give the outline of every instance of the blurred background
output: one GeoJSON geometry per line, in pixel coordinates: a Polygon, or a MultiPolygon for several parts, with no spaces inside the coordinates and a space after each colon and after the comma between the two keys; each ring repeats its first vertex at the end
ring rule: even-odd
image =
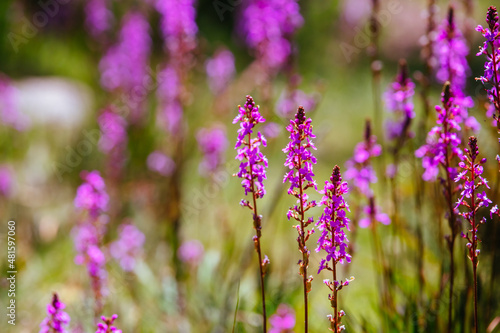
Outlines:
{"type": "MultiPolygon", "coordinates": [[[[313,171],[320,189],[336,164],[343,170],[357,143],[363,140],[366,118],[370,118],[384,153],[373,161],[380,181],[373,185],[378,206],[400,224],[376,227],[389,267],[382,267],[372,249],[370,229],[357,228],[359,213],[367,199],[355,192],[346,197],[352,212],[351,263],[339,269],[341,278],[356,277],[340,294],[340,306],[348,315],[342,319],[348,332],[442,332],[447,325],[449,262],[444,237],[449,231],[439,182],[423,182],[421,162],[413,152],[425,142],[425,134],[435,123],[434,105],[439,104],[442,85],[435,77],[435,60],[425,49],[438,33],[429,30],[429,8],[437,30],[446,19],[449,2],[412,0],[273,1],[206,0],[193,1],[35,0],[0,1],[0,184],[1,248],[6,248],[7,220],[16,220],[17,259],[16,327],[1,322],[2,331],[37,332],[53,293],[57,292],[71,318],[69,332],[95,332],[94,297],[85,266],[75,263],[75,227],[86,217],[73,203],[83,170],[97,170],[103,176],[109,198],[106,229],[99,242],[106,257],[107,291],[101,315],[119,314],[115,325],[125,332],[261,332],[261,307],[251,213],[238,204],[244,195],[239,179],[231,176],[239,170],[234,147],[238,125],[231,123],[248,94],[253,96],[267,122],[258,128],[268,139],[268,147],[260,147],[269,160],[265,197],[257,203],[263,216],[262,247],[271,262],[265,279],[268,316],[275,314],[281,303],[295,318],[294,331],[303,331],[302,279],[298,274],[296,232],[285,215],[296,199],[286,195],[288,185],[283,183],[287,123],[301,104],[314,125],[317,163],[313,171]],[[407,60],[411,80],[415,82],[413,137],[406,142],[399,160],[397,211],[385,169],[392,159],[383,120],[391,117],[381,97],[396,75],[400,58],[407,60]],[[128,267],[112,249],[120,241],[131,246],[133,261],[128,267]],[[127,242],[122,226],[135,225],[137,235],[127,242]],[[382,290],[391,289],[392,306],[382,306],[382,290]],[[374,24],[372,11],[374,2],[379,7],[374,24]],[[388,271],[388,280],[379,278],[388,271]]],[[[484,57],[474,56],[484,37],[473,29],[484,20],[489,1],[454,1],[455,21],[470,49],[467,59],[470,68],[466,91],[476,105],[468,111],[482,127],[477,134],[481,155],[489,160],[485,167],[490,184],[497,182],[497,136],[484,107],[487,98],[483,86],[473,78],[483,75],[484,57]]],[[[500,332],[499,237],[498,219],[481,226],[479,278],[480,331],[500,332]]],[[[472,324],[471,266],[463,239],[458,238],[455,245],[455,288],[453,296],[453,332],[470,332],[472,324]]],[[[325,273],[315,274],[323,254],[314,252],[318,232],[311,237],[310,273],[314,278],[310,299],[310,332],[328,331],[330,307],[325,273]]],[[[8,303],[6,279],[2,279],[1,306],[8,303]]],[[[7,275],[7,259],[1,259],[2,276],[7,275]]],[[[489,197],[498,202],[497,188],[493,185],[489,197]]],[[[321,207],[309,211],[317,220],[321,214],[321,207]]],[[[320,194],[310,191],[311,199],[320,200],[320,194]]]]}

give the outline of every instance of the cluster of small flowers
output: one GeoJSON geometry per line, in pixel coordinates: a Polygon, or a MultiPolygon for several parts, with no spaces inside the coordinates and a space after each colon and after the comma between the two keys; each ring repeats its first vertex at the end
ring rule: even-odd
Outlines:
{"type": "MultiPolygon", "coordinates": [[[[476,137],[469,137],[469,149],[465,149],[465,154],[461,157],[462,161],[458,163],[462,171],[455,177],[455,182],[463,181],[463,190],[455,208],[456,210],[461,206],[466,207],[467,211],[458,213],[466,219],[470,224],[471,228],[469,231],[472,235],[462,233],[462,237],[468,240],[467,246],[469,249],[469,257],[472,260],[478,256],[479,252],[477,248],[478,237],[477,233],[479,225],[476,221],[476,214],[479,208],[483,207],[487,207],[493,202],[487,196],[485,191],[479,194],[477,190],[482,186],[489,188],[487,180],[482,176],[483,168],[482,164],[486,163],[486,158],[481,159],[478,164],[476,161],[479,151],[476,137]],[[466,199],[470,199],[468,203],[466,199]]],[[[495,213],[497,209],[493,206],[491,214],[495,213]]],[[[480,222],[485,223],[487,218],[483,217],[480,222]]]]}
{"type": "Polygon", "coordinates": [[[248,45],[257,52],[257,57],[264,67],[272,71],[280,69],[287,61],[292,51],[292,46],[289,40],[290,36],[303,24],[303,20],[297,0],[252,0],[247,2],[239,19],[240,25],[240,29],[248,45]]]}
{"type": "Polygon", "coordinates": [[[97,326],[97,331],[94,333],[122,333],[122,330],[118,329],[114,326],[113,325],[114,321],[118,318],[118,315],[114,314],[111,318],[107,318],[103,316],[102,315],[101,320],[105,323],[98,323],[97,326]]]}
{"type": "Polygon", "coordinates": [[[333,268],[327,264],[331,261],[333,265],[344,262],[344,259],[348,264],[351,260],[351,256],[346,251],[348,247],[347,243],[349,242],[345,234],[345,229],[349,230],[349,224],[350,220],[346,217],[346,211],[349,211],[349,206],[345,201],[343,196],[348,193],[349,188],[346,182],[343,182],[339,167],[335,166],[329,181],[325,181],[325,185],[324,190],[320,191],[323,196],[319,204],[325,207],[321,216],[316,225],[321,234],[318,240],[317,245],[316,252],[323,250],[327,253],[326,258],[321,260],[318,271],[318,275],[324,269],[330,270],[333,268]]]}
{"type": "Polygon", "coordinates": [[[400,142],[409,137],[413,137],[413,133],[408,132],[411,121],[415,116],[413,100],[415,86],[408,74],[408,69],[405,61],[400,61],[400,70],[394,82],[389,87],[384,96],[386,106],[389,112],[394,113],[396,119],[386,121],[387,136],[389,140],[397,140],[400,142]]]}
{"type": "Polygon", "coordinates": [[[277,309],[275,314],[274,314],[269,318],[269,322],[271,326],[269,333],[292,333],[296,322],[294,310],[286,304],[280,304],[277,309]]]}
{"type": "Polygon", "coordinates": [[[127,223],[128,224],[122,224],[119,228],[119,239],[110,244],[109,249],[111,256],[118,261],[123,270],[128,272],[133,271],[138,257],[142,254],[142,250],[145,240],[145,236],[138,228],[131,224],[127,223]]]}
{"type": "MultiPolygon", "coordinates": [[[[266,177],[266,169],[268,165],[267,159],[260,150],[260,145],[266,146],[267,142],[264,136],[259,131],[256,138],[252,138],[253,129],[257,124],[266,122],[260,113],[259,108],[255,103],[251,96],[247,96],[245,105],[238,108],[239,113],[233,121],[233,124],[240,122],[240,129],[238,129],[238,135],[235,147],[237,151],[236,159],[241,161],[237,175],[238,177],[243,179],[241,183],[245,191],[245,195],[254,192],[256,198],[262,198],[266,193],[263,181],[266,177]]],[[[243,199],[240,203],[244,206],[248,206],[249,202],[243,199]]]]}
{"type": "Polygon", "coordinates": [[[196,46],[196,35],[198,31],[198,28],[195,21],[196,15],[195,0],[156,0],[155,6],[161,17],[160,26],[167,50],[172,54],[177,54],[192,51],[196,46]]]}
{"type": "Polygon", "coordinates": [[[85,12],[86,16],[85,23],[87,29],[92,37],[97,38],[101,37],[104,33],[110,29],[112,24],[113,18],[113,14],[108,7],[108,0],[89,0],[85,6],[85,12]]]}
{"type": "Polygon", "coordinates": [[[453,7],[450,7],[447,19],[445,19],[439,30],[436,41],[434,45],[437,58],[436,77],[439,82],[444,84],[445,82],[449,81],[454,94],[454,102],[460,111],[457,115],[457,120],[458,124],[464,124],[465,128],[469,128],[476,132],[480,130],[480,125],[474,117],[468,115],[468,109],[474,107],[474,102],[470,96],[466,96],[465,92],[467,77],[470,73],[470,69],[467,62],[467,57],[469,50],[467,43],[460,30],[455,23],[454,12],[453,7]]]}
{"type": "Polygon", "coordinates": [[[91,172],[82,172],[81,176],[84,182],[78,189],[74,202],[75,207],[79,210],[86,212],[88,216],[81,221],[73,230],[73,234],[75,246],[77,253],[74,261],[78,264],[85,264],[89,275],[91,279],[91,283],[96,299],[96,304],[101,304],[103,298],[107,293],[106,285],[107,273],[105,268],[106,260],[105,256],[99,245],[105,232],[105,226],[108,217],[104,215],[108,206],[109,198],[106,192],[105,184],[98,171],[91,172]]]}
{"type": "Polygon", "coordinates": [[[460,148],[461,140],[459,134],[461,128],[457,120],[460,114],[460,108],[454,103],[454,94],[448,81],[443,89],[442,98],[442,102],[443,106],[436,106],[437,116],[437,126],[433,127],[428,134],[426,144],[415,151],[415,156],[422,159],[422,166],[425,170],[422,177],[426,181],[433,181],[437,178],[439,171],[439,166],[441,166],[448,172],[450,172],[453,178],[456,174],[456,169],[448,165],[451,160],[455,157],[461,156],[462,152],[460,148]]]}
{"type": "Polygon", "coordinates": [[[104,110],[97,120],[101,131],[101,137],[98,144],[99,150],[107,155],[108,168],[111,170],[121,170],[126,158],[125,154],[127,147],[127,123],[125,119],[117,113],[113,112],[111,108],[109,108],[104,110]]]}
{"type": "Polygon", "coordinates": [[[13,86],[9,78],[5,74],[0,73],[0,122],[19,131],[27,129],[29,122],[28,118],[23,114],[21,112],[19,108],[19,102],[18,93],[17,89],[13,86]]]}
{"type": "Polygon", "coordinates": [[[203,154],[203,159],[199,166],[199,172],[203,175],[208,175],[216,172],[223,162],[228,144],[228,142],[224,128],[218,127],[210,129],[203,128],[198,131],[196,137],[199,147],[203,154]]]}
{"type": "Polygon", "coordinates": [[[485,55],[487,59],[484,66],[484,75],[475,79],[481,81],[487,89],[487,94],[490,101],[490,105],[487,112],[487,116],[493,116],[495,125],[496,127],[496,120],[500,115],[500,98],[498,89],[499,83],[498,73],[500,62],[500,43],[498,15],[496,7],[490,6],[487,13],[486,18],[487,27],[485,28],[480,25],[477,26],[476,31],[480,32],[484,37],[486,39],[482,47],[480,47],[477,56],[485,55]],[[488,49],[491,45],[491,51],[488,49]]]}
{"type": "Polygon", "coordinates": [[[63,311],[65,308],[65,304],[60,301],[57,294],[54,293],[52,301],[47,305],[47,317],[41,322],[40,327],[39,333],[57,333],[55,332],[63,333],[67,333],[67,327],[70,321],[70,317],[67,313],[63,311]]]}
{"type": "Polygon", "coordinates": [[[208,59],[205,64],[205,69],[207,74],[209,86],[211,90],[214,94],[219,94],[223,92],[233,78],[235,74],[235,61],[234,56],[230,51],[226,49],[221,50],[217,51],[213,58],[208,59]]]}
{"type": "Polygon", "coordinates": [[[367,120],[365,131],[364,140],[355,146],[353,157],[346,162],[346,171],[344,175],[347,180],[352,180],[352,183],[357,190],[362,194],[370,198],[373,194],[370,184],[377,182],[377,176],[371,164],[371,159],[380,155],[382,151],[382,149],[380,145],[376,143],[377,139],[376,136],[371,134],[371,125],[367,120]]]}
{"type": "Polygon", "coordinates": [[[99,63],[99,68],[101,72],[101,83],[104,88],[109,91],[119,91],[130,94],[136,89],[143,86],[143,81],[147,74],[147,69],[152,40],[149,34],[149,25],[147,19],[141,14],[137,12],[130,12],[125,16],[119,35],[118,43],[110,47],[99,63]]]}

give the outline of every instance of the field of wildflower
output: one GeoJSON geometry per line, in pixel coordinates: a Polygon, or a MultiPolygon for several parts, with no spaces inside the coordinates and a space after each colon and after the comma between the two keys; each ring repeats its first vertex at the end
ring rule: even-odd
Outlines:
{"type": "Polygon", "coordinates": [[[500,333],[500,24],[494,0],[335,0],[4,0],[0,2],[0,302],[2,310],[0,332],[80,333],[137,332],[270,332],[401,332],[500,333]]]}

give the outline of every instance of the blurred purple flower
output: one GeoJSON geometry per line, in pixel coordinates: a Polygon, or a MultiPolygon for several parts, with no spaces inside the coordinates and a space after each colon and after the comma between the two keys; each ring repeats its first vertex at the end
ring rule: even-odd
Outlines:
{"type": "Polygon", "coordinates": [[[260,145],[267,146],[267,141],[261,132],[257,132],[257,137],[252,138],[251,135],[256,124],[262,123],[266,122],[260,113],[259,108],[255,103],[252,97],[247,95],[245,104],[242,108],[240,105],[238,110],[239,114],[233,119],[233,124],[240,123],[236,145],[237,153],[236,159],[241,161],[237,175],[238,177],[243,179],[241,183],[245,191],[245,196],[249,193],[255,192],[256,198],[262,198],[266,192],[263,182],[264,179],[267,179],[266,172],[268,165],[267,159],[260,150],[260,145]]]}
{"type": "Polygon", "coordinates": [[[381,223],[385,225],[390,225],[391,221],[388,215],[382,212],[380,207],[376,206],[370,202],[370,204],[364,207],[364,212],[365,216],[359,220],[359,227],[362,228],[366,228],[371,226],[373,220],[374,221],[381,223]]]}
{"type": "Polygon", "coordinates": [[[98,323],[97,326],[97,331],[94,333],[122,333],[122,330],[117,329],[115,326],[113,326],[114,321],[118,318],[118,315],[114,314],[111,318],[107,318],[103,316],[102,315],[101,320],[105,323],[98,323]]]}
{"type": "Polygon", "coordinates": [[[145,86],[144,81],[148,75],[147,71],[151,46],[152,42],[148,32],[150,28],[148,22],[144,16],[137,12],[131,12],[124,17],[117,44],[110,47],[99,63],[99,68],[101,72],[101,85],[108,91],[118,91],[124,94],[128,97],[127,104],[132,110],[132,117],[136,120],[142,113],[142,103],[145,86]]]}
{"type": "Polygon", "coordinates": [[[387,110],[394,114],[394,119],[387,120],[386,125],[388,140],[394,140],[398,139],[399,142],[404,142],[405,139],[413,136],[413,133],[409,132],[409,128],[411,121],[415,116],[413,100],[415,85],[409,76],[406,61],[402,60],[400,63],[400,69],[398,74],[387,90],[384,95],[385,103],[387,110]]]}
{"type": "Polygon", "coordinates": [[[343,196],[348,193],[349,189],[347,183],[342,181],[340,169],[336,164],[329,181],[325,181],[325,185],[324,190],[320,191],[323,196],[319,204],[325,207],[321,216],[316,225],[321,234],[318,240],[317,244],[316,253],[323,249],[326,253],[326,258],[321,260],[319,267],[318,274],[324,269],[330,270],[338,263],[344,263],[344,259],[348,264],[351,260],[351,256],[346,251],[348,247],[347,243],[349,242],[345,234],[345,230],[349,230],[349,224],[350,220],[346,217],[346,212],[349,211],[349,206],[345,201],[343,196]],[[327,265],[330,261],[332,266],[327,265]]]}
{"type": "Polygon", "coordinates": [[[214,94],[219,94],[224,91],[230,82],[233,78],[235,74],[235,60],[233,55],[230,51],[226,49],[221,50],[217,51],[213,58],[208,59],[205,64],[205,67],[208,78],[210,88],[214,94]]]}
{"type": "Polygon", "coordinates": [[[104,180],[103,180],[98,171],[87,172],[83,171],[80,176],[84,181],[84,183],[78,187],[75,199],[74,200],[74,204],[77,209],[87,211],[92,218],[96,218],[107,210],[109,199],[108,193],[106,193],[104,180]]]}
{"type": "Polygon", "coordinates": [[[380,155],[382,151],[382,149],[380,145],[376,143],[376,136],[371,134],[371,125],[367,120],[365,131],[364,141],[357,144],[355,148],[353,157],[346,162],[346,171],[344,175],[347,180],[351,180],[354,187],[360,191],[364,195],[370,198],[373,194],[370,184],[377,182],[377,176],[371,164],[371,159],[380,155]]]}
{"type": "Polygon", "coordinates": [[[159,117],[160,121],[168,132],[173,134],[178,133],[182,125],[183,109],[181,101],[181,97],[183,88],[181,80],[175,66],[168,65],[158,74],[161,78],[159,86],[157,90],[157,95],[160,102],[160,108],[159,117]]]}
{"type": "Polygon", "coordinates": [[[225,129],[216,127],[211,129],[202,128],[197,132],[196,137],[199,148],[203,154],[203,159],[199,166],[199,170],[200,174],[205,175],[213,173],[221,166],[224,161],[225,154],[228,144],[228,139],[227,141],[225,129]]]}
{"type": "Polygon", "coordinates": [[[289,40],[293,34],[303,23],[303,19],[300,13],[300,8],[296,0],[251,0],[246,2],[238,21],[240,26],[239,28],[248,46],[253,49],[262,65],[272,71],[280,69],[287,61],[292,51],[292,46],[289,40]]]}
{"type": "Polygon", "coordinates": [[[119,228],[119,239],[110,244],[109,249],[111,256],[118,261],[123,270],[128,272],[133,271],[137,259],[142,253],[143,246],[145,241],[145,235],[137,228],[131,224],[122,224],[119,228]]]}
{"type": "Polygon", "coordinates": [[[443,106],[436,106],[437,116],[437,126],[433,127],[428,134],[425,144],[415,151],[415,156],[422,159],[422,166],[425,170],[422,178],[426,181],[434,181],[438,176],[440,166],[448,172],[456,173],[451,166],[449,167],[451,159],[463,155],[460,148],[461,140],[458,134],[461,128],[457,120],[459,118],[460,108],[454,103],[454,92],[452,91],[449,83],[446,83],[442,95],[442,102],[443,106]]]}
{"type": "Polygon", "coordinates": [[[147,161],[147,165],[150,170],[158,173],[163,176],[167,177],[171,175],[175,169],[175,162],[168,156],[158,151],[154,151],[148,156],[147,161]]]}
{"type": "Polygon", "coordinates": [[[52,300],[47,306],[47,317],[41,322],[40,327],[39,333],[54,333],[58,332],[63,333],[67,333],[67,327],[70,321],[70,317],[67,313],[63,311],[66,305],[60,301],[57,294],[54,293],[52,300]]]}
{"type": "Polygon", "coordinates": [[[95,38],[99,38],[102,34],[110,29],[113,19],[113,15],[112,11],[108,7],[109,5],[108,0],[88,0],[85,6],[85,12],[86,16],[85,23],[87,29],[91,35],[95,38]]]}
{"type": "Polygon", "coordinates": [[[101,131],[101,137],[98,144],[101,151],[107,155],[111,169],[116,170],[120,170],[125,160],[125,151],[127,147],[127,130],[126,132],[127,123],[125,119],[119,115],[115,113],[110,109],[105,109],[98,119],[98,123],[101,131]]]}
{"type": "Polygon", "coordinates": [[[280,304],[277,309],[275,314],[269,317],[269,322],[271,326],[269,332],[270,333],[289,333],[293,332],[292,330],[295,326],[296,319],[295,318],[295,313],[292,308],[285,304],[280,304]]]}
{"type": "Polygon", "coordinates": [[[263,132],[266,138],[275,138],[279,136],[282,130],[282,126],[274,122],[269,122],[268,124],[264,125],[263,130],[263,132]]]}
{"type": "Polygon", "coordinates": [[[10,197],[12,193],[13,175],[10,168],[6,165],[0,165],[0,196],[6,197],[10,197]]]}
{"type": "Polygon", "coordinates": [[[202,244],[197,240],[188,240],[184,241],[178,249],[177,255],[179,259],[183,262],[194,266],[198,265],[201,261],[203,257],[204,253],[204,248],[202,244]]]}
{"type": "Polygon", "coordinates": [[[304,109],[311,110],[315,110],[317,102],[315,94],[307,94],[299,89],[294,89],[291,91],[285,89],[281,94],[276,104],[276,113],[281,116],[288,119],[293,115],[296,110],[296,105],[303,105],[304,109]]]}
{"type": "Polygon", "coordinates": [[[156,0],[156,9],[161,15],[160,27],[165,41],[165,45],[171,54],[177,54],[192,51],[196,46],[196,36],[198,29],[195,19],[196,17],[196,7],[195,9],[196,0],[156,0]]]}
{"type": "Polygon", "coordinates": [[[18,91],[11,83],[9,78],[5,74],[0,73],[0,122],[19,131],[23,131],[26,130],[29,124],[29,119],[20,111],[19,104],[19,100],[18,91]]]}

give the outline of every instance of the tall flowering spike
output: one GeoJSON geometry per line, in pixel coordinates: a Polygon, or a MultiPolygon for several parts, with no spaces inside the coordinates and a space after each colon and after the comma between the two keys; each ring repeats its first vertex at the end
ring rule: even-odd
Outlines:
{"type": "Polygon", "coordinates": [[[54,333],[58,332],[63,333],[68,333],[67,326],[69,325],[70,319],[69,315],[63,311],[66,305],[60,301],[57,294],[54,292],[52,300],[47,306],[47,317],[41,322],[40,327],[39,333],[54,333]]]}
{"type": "Polygon", "coordinates": [[[158,74],[162,79],[157,90],[157,95],[160,102],[160,110],[158,114],[159,119],[165,129],[170,133],[176,134],[180,131],[182,126],[183,112],[182,97],[184,88],[182,82],[179,72],[173,65],[169,64],[158,74]]]}
{"type": "Polygon", "coordinates": [[[99,150],[107,155],[107,162],[110,175],[111,174],[115,174],[123,168],[126,158],[127,140],[128,142],[127,133],[127,122],[123,117],[113,112],[111,108],[104,110],[97,120],[101,131],[101,137],[98,144],[99,150]]]}
{"type": "MultiPolygon", "coordinates": [[[[486,161],[486,157],[477,162],[479,151],[477,144],[477,139],[474,137],[469,137],[469,149],[466,149],[459,166],[462,170],[455,179],[456,183],[463,181],[462,190],[456,208],[464,207],[465,211],[458,213],[470,224],[470,228],[466,234],[462,233],[462,237],[467,240],[468,256],[472,263],[473,268],[474,292],[474,312],[475,332],[478,332],[477,292],[477,274],[478,258],[480,251],[478,248],[479,237],[478,239],[478,229],[479,225],[486,222],[485,217],[478,221],[477,218],[477,212],[482,207],[488,207],[492,201],[488,199],[485,191],[479,192],[479,188],[483,186],[489,189],[487,180],[482,176],[483,170],[483,165],[486,161]]],[[[492,214],[497,211],[496,205],[492,210],[492,214]]]]}
{"type": "Polygon", "coordinates": [[[255,193],[256,198],[262,198],[266,193],[263,181],[266,177],[266,169],[268,165],[267,159],[260,150],[260,145],[266,146],[267,142],[264,136],[258,131],[256,137],[252,138],[255,125],[265,122],[265,120],[260,113],[259,108],[255,103],[251,96],[246,96],[247,101],[243,107],[239,106],[239,115],[233,120],[233,124],[240,122],[240,127],[235,148],[237,151],[236,159],[241,160],[240,169],[236,176],[243,179],[241,184],[245,190],[245,196],[249,193],[255,193]]]}
{"type": "Polygon", "coordinates": [[[406,61],[403,58],[400,62],[400,70],[394,81],[387,90],[384,95],[386,106],[389,112],[394,114],[394,120],[388,120],[386,124],[388,140],[397,140],[396,145],[398,145],[406,139],[413,136],[413,133],[409,132],[409,128],[411,121],[415,116],[413,100],[415,86],[408,74],[408,69],[406,61]]]}
{"type": "Polygon", "coordinates": [[[376,136],[372,134],[370,121],[367,120],[365,124],[364,140],[356,145],[354,150],[354,154],[352,158],[346,162],[346,167],[345,178],[348,180],[353,180],[353,184],[357,190],[358,190],[364,195],[368,197],[372,196],[373,192],[370,185],[377,182],[377,176],[371,164],[371,159],[380,155],[382,151],[381,146],[376,142],[377,140],[376,136]]]}
{"type": "Polygon", "coordinates": [[[307,189],[312,187],[317,190],[317,186],[314,180],[313,166],[317,161],[311,150],[316,148],[313,143],[312,139],[316,137],[312,131],[311,118],[306,117],[304,108],[300,105],[294,119],[290,119],[290,123],[286,128],[290,135],[290,141],[283,150],[287,157],[284,165],[290,169],[284,176],[283,182],[290,181],[290,186],[288,190],[288,194],[294,196],[297,200],[296,204],[288,210],[287,216],[290,221],[291,217],[299,223],[294,227],[298,233],[297,239],[299,250],[302,254],[302,259],[298,261],[299,269],[299,273],[303,278],[303,282],[305,313],[305,326],[307,332],[308,326],[308,294],[311,289],[312,276],[308,277],[307,272],[310,252],[306,245],[307,240],[314,231],[312,227],[309,231],[307,227],[315,221],[313,217],[306,218],[305,213],[311,208],[315,207],[318,204],[313,200],[309,201],[308,194],[304,193],[307,189]]]}
{"type": "Polygon", "coordinates": [[[334,265],[338,263],[350,262],[351,257],[346,251],[348,247],[348,240],[345,234],[345,230],[349,230],[349,224],[350,220],[346,217],[346,212],[349,212],[349,207],[345,201],[343,196],[348,193],[348,187],[347,183],[342,181],[340,170],[339,166],[335,166],[329,181],[325,181],[325,187],[321,192],[323,195],[320,205],[324,206],[323,213],[316,224],[321,234],[318,240],[318,245],[315,252],[319,252],[322,250],[326,252],[326,258],[321,260],[318,275],[323,269],[331,270],[334,265]],[[331,261],[332,265],[328,265],[331,261]]]}
{"type": "Polygon", "coordinates": [[[460,147],[461,140],[459,135],[461,128],[457,120],[460,114],[460,107],[456,105],[454,92],[451,87],[448,81],[443,88],[442,97],[442,106],[436,106],[437,116],[437,122],[436,126],[432,128],[428,134],[425,145],[421,146],[415,153],[416,157],[422,158],[422,166],[425,170],[422,178],[426,181],[435,181],[438,175],[440,166],[447,172],[451,172],[451,178],[453,179],[456,172],[452,165],[451,161],[462,154],[460,147]]]}
{"type": "Polygon", "coordinates": [[[500,116],[500,81],[499,83],[500,76],[499,72],[500,60],[500,34],[497,10],[497,7],[491,6],[488,10],[486,17],[486,22],[488,26],[484,28],[480,25],[477,26],[476,31],[481,32],[485,39],[483,46],[479,47],[479,51],[476,56],[486,55],[486,61],[484,67],[484,75],[475,79],[482,82],[486,90],[490,104],[487,111],[487,116],[492,117],[500,135],[500,122],[497,121],[500,116]]]}
{"type": "Polygon", "coordinates": [[[235,65],[235,61],[234,56],[231,51],[225,49],[217,51],[213,58],[208,59],[205,64],[206,71],[210,88],[214,94],[219,94],[223,92],[227,87],[230,82],[233,78],[236,72],[235,65]]]}
{"type": "Polygon", "coordinates": [[[246,2],[239,21],[240,30],[248,46],[255,51],[257,58],[264,67],[271,71],[277,71],[287,62],[292,52],[292,46],[290,40],[295,31],[303,24],[303,19],[300,13],[300,8],[297,0],[252,0],[246,2]]]}
{"type": "Polygon", "coordinates": [[[266,146],[266,138],[259,132],[253,137],[255,125],[265,122],[265,120],[260,113],[259,108],[255,103],[252,97],[247,94],[245,106],[238,106],[238,114],[233,121],[233,124],[240,123],[236,145],[237,153],[236,159],[240,161],[239,172],[234,175],[243,179],[241,183],[245,191],[245,196],[251,193],[252,197],[252,202],[242,199],[240,203],[243,207],[247,207],[252,210],[253,224],[256,234],[253,238],[254,247],[258,255],[260,275],[260,280],[263,314],[262,316],[264,333],[267,333],[267,317],[265,303],[264,278],[267,268],[270,262],[266,254],[263,260],[260,240],[262,235],[261,231],[262,227],[262,216],[258,214],[257,199],[263,197],[266,193],[263,181],[266,177],[266,169],[268,166],[267,158],[260,152],[260,145],[266,146]]]}
{"type": "Polygon", "coordinates": [[[124,271],[133,271],[138,258],[142,255],[145,238],[144,234],[136,227],[132,224],[126,223],[119,226],[119,239],[110,244],[109,251],[112,257],[117,260],[124,271]]]}
{"type": "Polygon", "coordinates": [[[211,129],[202,128],[198,131],[196,137],[199,148],[203,154],[203,159],[199,166],[199,172],[203,175],[210,175],[217,171],[224,161],[225,154],[228,144],[225,128],[215,127],[211,129]]]}
{"type": "Polygon", "coordinates": [[[148,75],[147,71],[152,41],[149,32],[150,28],[147,19],[141,14],[137,12],[131,12],[124,17],[122,26],[119,35],[119,39],[117,43],[109,48],[99,63],[99,68],[101,72],[101,84],[104,89],[113,92],[121,93],[126,97],[127,105],[132,111],[132,117],[134,121],[143,114],[142,109],[144,98],[142,93],[137,93],[144,89],[144,80],[148,75]]]}
{"type": "Polygon", "coordinates": [[[85,24],[88,31],[95,39],[100,37],[111,28],[111,26],[113,19],[113,14],[109,7],[109,0],[89,0],[85,6],[85,13],[86,15],[85,24]]]}
{"type": "Polygon", "coordinates": [[[465,91],[467,79],[470,73],[470,69],[467,60],[469,49],[466,41],[460,30],[455,23],[454,8],[450,7],[446,18],[439,29],[435,46],[437,58],[436,77],[441,84],[449,81],[454,92],[454,102],[461,111],[457,116],[458,123],[463,123],[465,128],[469,128],[476,132],[480,129],[480,125],[474,117],[468,115],[468,109],[473,107],[474,103],[471,97],[466,95],[465,91]]]}
{"type": "Polygon", "coordinates": [[[97,170],[90,172],[82,172],[82,178],[85,182],[78,188],[74,202],[75,208],[84,213],[85,217],[74,228],[72,232],[76,251],[75,263],[86,266],[91,282],[91,286],[94,293],[96,312],[100,311],[103,305],[104,298],[107,294],[107,285],[106,258],[100,246],[105,233],[105,226],[107,222],[107,216],[104,215],[107,209],[109,198],[106,192],[105,183],[97,170]]]}
{"type": "Polygon", "coordinates": [[[122,333],[122,330],[118,329],[114,326],[113,325],[114,321],[118,318],[118,315],[114,314],[111,318],[107,318],[103,316],[102,315],[101,319],[104,323],[98,323],[97,326],[97,331],[94,333],[122,333]]]}

